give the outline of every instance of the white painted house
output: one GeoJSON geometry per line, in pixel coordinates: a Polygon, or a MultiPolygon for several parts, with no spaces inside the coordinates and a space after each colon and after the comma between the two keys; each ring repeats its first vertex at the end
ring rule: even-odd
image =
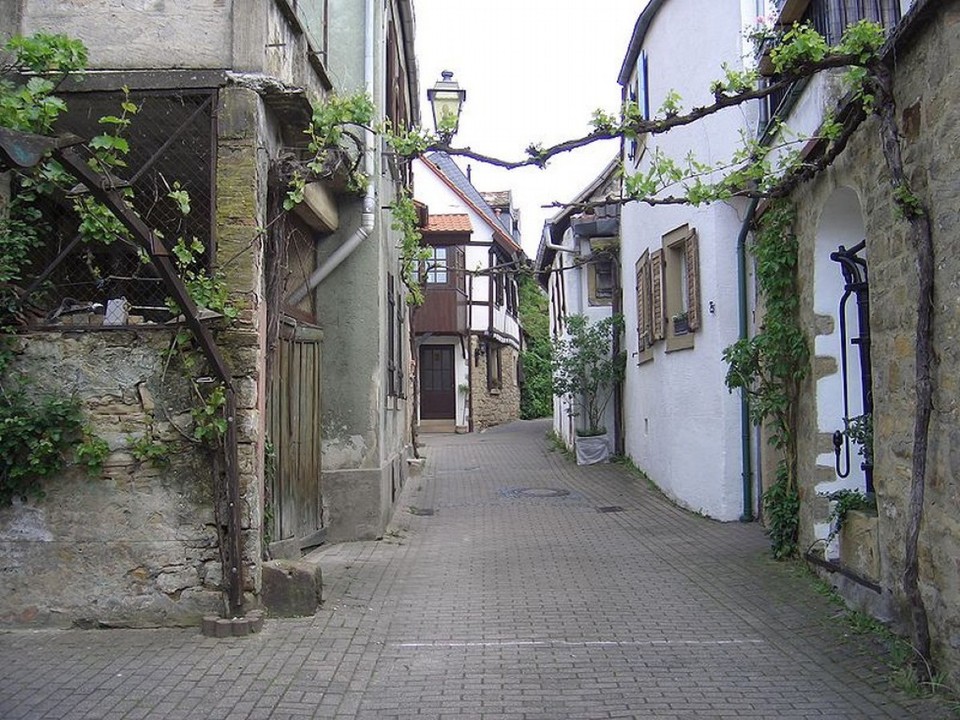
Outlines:
{"type": "MultiPolygon", "coordinates": [[[[593,205],[585,210],[581,206],[599,202],[606,198],[619,196],[619,182],[616,172],[619,158],[615,158],[570,204],[544,224],[535,265],[539,281],[549,297],[551,337],[565,337],[566,317],[583,314],[591,324],[621,312],[618,257],[619,241],[619,203],[593,205]]],[[[554,396],[553,429],[569,449],[573,449],[577,429],[583,428],[583,418],[577,415],[576,398],[554,396]]],[[[603,424],[609,433],[612,452],[622,450],[622,432],[620,387],[615,387],[606,410],[603,424]]]]}
{"type": "Polygon", "coordinates": [[[415,199],[428,207],[428,221],[422,232],[424,243],[433,253],[424,268],[425,303],[414,312],[413,327],[418,348],[419,426],[426,431],[478,430],[519,418],[520,353],[522,341],[518,310],[517,272],[527,260],[520,246],[516,214],[510,206],[509,193],[495,193],[499,201],[506,201],[507,208],[492,207],[450,156],[435,152],[414,161],[415,199]]]}
{"type": "MultiPolygon", "coordinates": [[[[738,246],[746,214],[746,201],[695,206],[651,206],[634,202],[623,206],[621,222],[621,257],[627,363],[624,391],[625,452],[668,496],[681,505],[723,521],[754,517],[756,493],[750,471],[756,443],[748,438],[739,397],[726,389],[722,351],[747,330],[739,308],[752,295],[745,290],[749,280],[739,271],[738,246]]],[[[762,14],[763,1],[708,3],[697,0],[652,0],[638,17],[619,76],[624,101],[635,100],[648,117],[654,117],[672,91],[680,94],[683,109],[712,103],[711,81],[723,77],[722,63],[738,71],[751,61],[743,33],[762,14]]],[[[700,162],[715,165],[732,157],[742,132],[755,133],[757,107],[729,109],[689,126],[624,144],[623,165],[626,175],[647,169],[657,149],[680,163],[690,152],[700,162]]],[[[669,188],[664,194],[681,194],[678,188],[669,188]]]]}

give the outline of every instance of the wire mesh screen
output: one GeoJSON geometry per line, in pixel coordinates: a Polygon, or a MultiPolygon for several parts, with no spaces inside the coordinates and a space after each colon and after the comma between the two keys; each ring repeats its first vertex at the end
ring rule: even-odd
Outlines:
{"type": "MultiPolygon", "coordinates": [[[[29,303],[35,309],[33,325],[122,325],[170,320],[172,314],[166,303],[168,293],[150,262],[144,262],[136,244],[108,232],[109,222],[99,229],[108,242],[90,242],[82,237],[74,202],[85,190],[80,186],[42,200],[44,241],[35,249],[25,279],[29,285],[29,303]]],[[[180,238],[198,240],[204,248],[196,262],[208,267],[213,259],[214,95],[212,91],[184,93],[131,92],[129,100],[140,107],[124,134],[131,150],[125,158],[126,166],[111,171],[117,183],[131,187],[130,203],[149,227],[160,234],[169,248],[180,238]],[[180,204],[168,194],[176,188],[187,191],[190,211],[184,214],[180,204]]],[[[99,121],[102,116],[121,115],[122,93],[95,92],[66,96],[69,110],[57,125],[58,134],[71,133],[87,140],[106,131],[99,121]]]]}

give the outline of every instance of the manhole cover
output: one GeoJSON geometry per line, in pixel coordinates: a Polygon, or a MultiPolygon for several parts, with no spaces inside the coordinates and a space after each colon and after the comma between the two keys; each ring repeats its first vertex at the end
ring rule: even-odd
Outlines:
{"type": "Polygon", "coordinates": [[[434,516],[434,509],[430,508],[420,508],[412,506],[408,508],[408,512],[413,515],[420,516],[434,516]]]}
{"type": "Polygon", "coordinates": [[[601,513],[612,513],[623,512],[624,508],[620,506],[606,506],[602,507],[598,507],[597,511],[601,513]]]}
{"type": "Polygon", "coordinates": [[[565,497],[570,495],[570,491],[565,489],[553,488],[516,488],[504,492],[504,494],[511,497],[534,498],[552,498],[565,497]]]}

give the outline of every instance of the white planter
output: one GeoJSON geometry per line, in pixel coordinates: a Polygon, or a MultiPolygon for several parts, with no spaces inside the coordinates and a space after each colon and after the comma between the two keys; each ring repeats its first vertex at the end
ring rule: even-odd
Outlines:
{"type": "Polygon", "coordinates": [[[604,435],[585,437],[576,436],[575,441],[575,446],[577,461],[577,465],[587,465],[606,462],[608,461],[611,453],[610,449],[609,434],[604,435]]]}

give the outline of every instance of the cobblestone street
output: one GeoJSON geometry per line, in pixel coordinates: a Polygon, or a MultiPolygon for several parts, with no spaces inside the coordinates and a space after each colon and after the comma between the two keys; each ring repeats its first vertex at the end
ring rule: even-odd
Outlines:
{"type": "Polygon", "coordinates": [[[716,523],[679,510],[618,464],[580,468],[546,442],[547,422],[522,422],[474,435],[425,436],[426,468],[407,484],[390,532],[381,541],[335,545],[316,552],[324,572],[325,604],[313,619],[267,621],[260,635],[220,640],[202,637],[197,629],[26,631],[1,633],[0,719],[96,719],[496,718],[556,720],[562,718],[951,718],[943,704],[911,699],[893,689],[879,645],[869,637],[853,634],[835,606],[794,565],[771,562],[760,526],[716,523]]]}

